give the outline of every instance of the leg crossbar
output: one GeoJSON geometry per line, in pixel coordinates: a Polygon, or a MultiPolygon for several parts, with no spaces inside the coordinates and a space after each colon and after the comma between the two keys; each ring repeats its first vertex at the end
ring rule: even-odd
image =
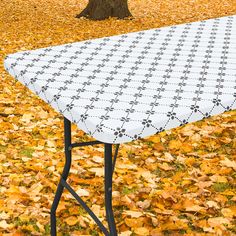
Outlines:
{"type": "Polygon", "coordinates": [[[93,212],[86,204],[78,195],[64,179],[61,179],[61,183],[74,197],[87,212],[93,219],[102,231],[106,236],[109,236],[109,233],[102,223],[93,212]]]}
{"type": "Polygon", "coordinates": [[[71,123],[68,119],[64,118],[64,135],[65,151],[65,155],[66,159],[63,171],[57,188],[56,193],[51,209],[50,217],[51,223],[51,236],[57,236],[56,227],[56,211],[64,188],[66,188],[74,197],[79,203],[83,207],[96,223],[103,233],[107,236],[117,236],[117,232],[113,213],[112,206],[112,178],[114,170],[119,147],[119,145],[116,146],[116,148],[113,160],[112,159],[112,144],[103,143],[99,141],[95,141],[79,143],[71,143],[71,123]],[[86,146],[91,145],[95,145],[98,144],[104,144],[105,169],[105,200],[106,218],[108,223],[109,231],[106,228],[98,218],[86,204],[71,187],[66,181],[68,177],[71,165],[71,152],[72,148],[86,146]]]}

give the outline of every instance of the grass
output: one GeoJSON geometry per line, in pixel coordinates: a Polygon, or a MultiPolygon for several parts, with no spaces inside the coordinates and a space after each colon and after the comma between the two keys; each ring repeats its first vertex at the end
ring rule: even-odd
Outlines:
{"type": "Polygon", "coordinates": [[[25,148],[22,150],[20,152],[21,155],[26,156],[30,158],[31,158],[34,151],[34,149],[30,148],[26,147],[28,148],[25,148]]]}
{"type": "Polygon", "coordinates": [[[0,145],[0,152],[4,152],[7,148],[6,146],[0,145]]]}
{"type": "Polygon", "coordinates": [[[91,235],[94,236],[98,236],[99,235],[97,231],[96,230],[92,230],[91,235]]]}
{"type": "Polygon", "coordinates": [[[44,226],[45,232],[45,234],[50,234],[50,224],[49,223],[44,226]]]}
{"type": "Polygon", "coordinates": [[[33,219],[31,219],[28,221],[24,221],[19,218],[16,218],[15,222],[14,222],[16,226],[31,225],[32,225],[35,230],[39,232],[39,228],[36,224],[37,221],[33,219]]]}
{"type": "Polygon", "coordinates": [[[228,183],[217,182],[213,184],[212,187],[214,191],[219,192],[223,192],[228,189],[231,188],[231,185],[228,183]]]}
{"type": "Polygon", "coordinates": [[[157,168],[157,169],[153,171],[153,175],[154,174],[158,177],[162,177],[163,173],[160,169],[161,168],[157,168]]]}
{"type": "Polygon", "coordinates": [[[129,188],[125,186],[124,188],[123,186],[122,193],[123,194],[127,195],[128,194],[135,193],[137,190],[137,188],[135,188],[129,189],[129,188]]]}

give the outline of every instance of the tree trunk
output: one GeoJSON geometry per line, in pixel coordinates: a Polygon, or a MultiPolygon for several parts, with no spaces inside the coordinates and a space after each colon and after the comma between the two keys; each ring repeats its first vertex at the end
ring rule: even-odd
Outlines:
{"type": "Polygon", "coordinates": [[[98,20],[102,20],[110,17],[116,17],[120,19],[122,19],[126,17],[132,16],[128,8],[128,5],[127,0],[89,0],[89,2],[87,6],[81,13],[76,16],[77,18],[84,17],[91,19],[98,20]]]}

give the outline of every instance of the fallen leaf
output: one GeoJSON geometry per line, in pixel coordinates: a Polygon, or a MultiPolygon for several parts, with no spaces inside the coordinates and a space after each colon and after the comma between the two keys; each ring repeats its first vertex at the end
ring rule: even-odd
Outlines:
{"type": "Polygon", "coordinates": [[[172,170],[175,168],[171,166],[166,163],[161,164],[159,163],[158,163],[158,167],[162,169],[163,170],[167,171],[172,170]]]}
{"type": "Polygon", "coordinates": [[[1,220],[0,223],[0,228],[7,229],[11,229],[13,226],[13,224],[9,224],[5,221],[7,220],[1,220]]]}
{"type": "Polygon", "coordinates": [[[118,235],[121,236],[131,236],[132,235],[132,231],[128,231],[130,230],[122,232],[118,235]]]}
{"type": "Polygon", "coordinates": [[[143,209],[145,209],[149,208],[151,204],[151,200],[145,199],[147,200],[142,201],[138,201],[136,204],[137,206],[143,209]]]}
{"type": "Polygon", "coordinates": [[[225,218],[226,217],[233,218],[235,215],[236,217],[236,207],[235,209],[227,208],[223,208],[221,211],[221,212],[225,218]]]}
{"type": "Polygon", "coordinates": [[[133,218],[138,218],[142,216],[144,214],[142,212],[134,211],[127,210],[129,211],[124,211],[123,214],[131,216],[133,218]]]}
{"type": "Polygon", "coordinates": [[[205,208],[198,205],[194,205],[192,206],[186,207],[186,211],[195,212],[200,212],[205,209],[205,208]]]}
{"type": "Polygon", "coordinates": [[[220,163],[224,166],[231,168],[234,168],[232,169],[236,170],[236,162],[234,161],[232,161],[227,158],[225,158],[225,159],[220,161],[220,163]]]}
{"type": "Polygon", "coordinates": [[[135,234],[145,236],[149,235],[149,230],[147,228],[143,227],[139,227],[139,228],[134,229],[134,233],[137,233],[135,234]]]}
{"type": "Polygon", "coordinates": [[[210,218],[209,217],[208,222],[211,227],[223,225],[225,224],[230,225],[230,221],[226,218],[222,217],[216,217],[214,218],[210,218]]]}
{"type": "Polygon", "coordinates": [[[73,225],[77,224],[78,220],[78,218],[74,216],[70,216],[66,218],[65,221],[69,226],[73,226],[73,225]]]}
{"type": "Polygon", "coordinates": [[[100,177],[104,176],[104,168],[90,168],[89,171],[94,172],[96,176],[100,177]]]}
{"type": "Polygon", "coordinates": [[[213,208],[218,209],[220,208],[217,203],[218,202],[212,201],[207,201],[206,203],[209,208],[213,208]]]}
{"type": "Polygon", "coordinates": [[[85,196],[88,197],[89,196],[89,192],[86,190],[81,188],[77,190],[76,193],[81,197],[85,196]]]}
{"type": "Polygon", "coordinates": [[[103,158],[99,156],[93,156],[92,160],[97,163],[103,163],[104,162],[104,158],[103,158]]]}

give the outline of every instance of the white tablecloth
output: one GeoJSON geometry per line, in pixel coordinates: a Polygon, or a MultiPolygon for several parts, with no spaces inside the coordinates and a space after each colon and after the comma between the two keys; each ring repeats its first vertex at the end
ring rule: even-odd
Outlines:
{"type": "Polygon", "coordinates": [[[154,134],[164,130],[176,127],[236,108],[236,15],[225,17],[175,26],[161,28],[73,43],[10,54],[5,58],[4,65],[8,72],[72,122],[76,123],[79,128],[98,140],[109,143],[123,143],[154,134]]]}

